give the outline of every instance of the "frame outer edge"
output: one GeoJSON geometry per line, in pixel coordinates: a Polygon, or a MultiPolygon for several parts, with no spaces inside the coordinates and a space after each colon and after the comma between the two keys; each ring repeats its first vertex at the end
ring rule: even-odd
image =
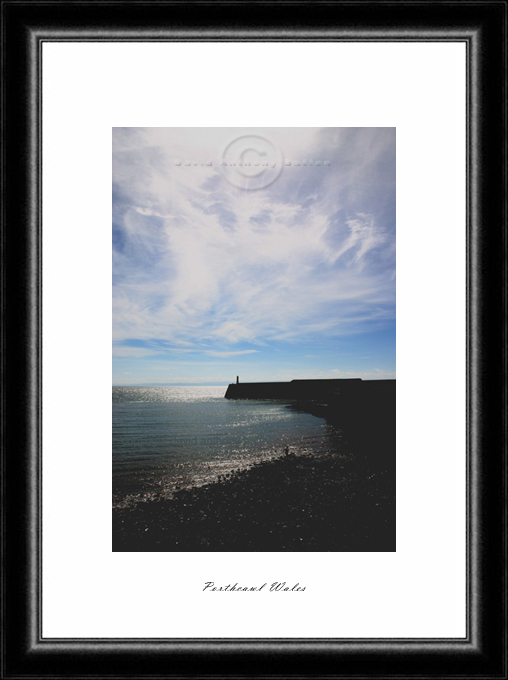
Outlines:
{"type": "MultiPolygon", "coordinates": [[[[28,575],[24,613],[21,618],[25,625],[25,638],[17,652],[17,673],[5,675],[5,659],[2,668],[2,677],[40,676],[35,667],[42,659],[67,653],[76,654],[76,661],[88,667],[83,655],[87,647],[97,660],[97,653],[113,651],[119,653],[124,644],[91,640],[81,644],[71,640],[60,643],[53,641],[42,642],[40,613],[41,609],[40,574],[42,550],[41,539],[41,461],[37,462],[37,453],[42,449],[40,407],[42,396],[41,348],[42,342],[41,322],[42,284],[41,265],[42,251],[41,208],[42,188],[41,105],[42,92],[40,87],[42,34],[25,27],[26,55],[25,71],[28,85],[24,87],[25,114],[20,125],[26,127],[25,149],[27,156],[25,173],[27,205],[19,208],[18,214],[24,214],[24,223],[21,230],[29,237],[29,244],[17,252],[26,253],[26,275],[24,303],[27,323],[25,336],[27,343],[25,374],[28,393],[24,414],[35,426],[31,431],[28,426],[24,434],[29,457],[26,461],[26,477],[29,493],[25,500],[28,523],[25,546],[28,568],[28,575]]],[[[486,48],[484,32],[480,40],[478,32],[471,40],[471,93],[470,186],[478,188],[486,171],[487,160],[482,133],[481,112],[479,107],[480,93],[486,85],[486,79],[479,65],[482,53],[486,48]]],[[[472,612],[469,649],[449,641],[448,651],[457,654],[459,650],[466,656],[475,655],[478,663],[481,657],[485,660],[487,630],[485,626],[487,611],[482,610],[482,583],[487,571],[481,558],[482,544],[477,540],[471,540],[470,555],[474,569],[471,573],[470,603],[472,612]]],[[[481,253],[471,251],[471,315],[468,323],[472,338],[470,359],[483,351],[479,309],[481,305],[481,292],[485,292],[482,276],[481,253]]],[[[484,487],[484,471],[476,453],[470,451],[474,458],[471,462],[472,503],[471,524],[472,536],[479,536],[478,529],[484,528],[485,516],[478,524],[480,497],[488,493],[484,487]]],[[[471,372],[471,400],[469,408],[472,430],[482,432],[480,403],[484,399],[481,393],[482,377],[481,368],[471,372]]],[[[487,217],[482,213],[482,197],[471,191],[470,215],[471,238],[479,239],[478,224],[485,240],[485,228],[481,220],[487,217]]],[[[131,653],[144,654],[162,652],[160,641],[147,641],[138,644],[132,640],[131,653]]],[[[488,662],[476,670],[484,677],[506,677],[506,664],[495,669],[488,662]]],[[[425,650],[429,645],[416,642],[398,646],[398,650],[403,654],[425,650]]],[[[9,119],[5,113],[4,135],[9,121],[9,131],[14,127],[12,112],[9,119]]],[[[183,654],[188,655],[188,646],[176,640],[175,645],[183,654]]],[[[391,654],[396,653],[395,647],[381,641],[381,645],[391,654]]],[[[211,661],[209,644],[198,645],[211,661]]],[[[504,17],[506,26],[506,3],[485,3],[504,7],[504,17]]],[[[478,436],[473,443],[478,453],[481,448],[478,436]]],[[[288,649],[288,644],[274,645],[281,651],[288,649]]],[[[14,343],[12,338],[3,344],[10,349],[14,343]]],[[[5,66],[5,45],[9,40],[4,40],[2,57],[5,66]]],[[[7,242],[6,221],[4,216],[4,238],[7,242]]],[[[3,311],[7,309],[7,299],[3,298],[3,311]]],[[[246,651],[250,642],[238,646],[246,651]]],[[[506,242],[503,234],[504,254],[506,258],[506,242]]],[[[506,284],[506,259],[503,271],[506,284]]],[[[3,186],[10,186],[4,176],[3,186]]],[[[11,209],[9,227],[13,226],[11,209]]],[[[98,668],[91,658],[91,668],[98,668]]],[[[506,405],[506,382],[503,399],[506,405]]],[[[83,39],[85,31],[76,33],[83,39]]],[[[506,354],[504,354],[504,369],[506,369],[506,354]]],[[[7,427],[4,416],[4,435],[7,427]]],[[[22,96],[23,85],[17,95],[22,96]]],[[[504,425],[504,435],[506,443],[506,425],[504,425]]],[[[4,150],[4,173],[6,167],[4,150]]],[[[17,137],[22,139],[22,130],[17,137]]],[[[51,673],[56,672],[56,663],[51,673]]],[[[482,362],[478,359],[476,367],[482,362]]],[[[506,310],[505,297],[503,303],[506,310]]]]}

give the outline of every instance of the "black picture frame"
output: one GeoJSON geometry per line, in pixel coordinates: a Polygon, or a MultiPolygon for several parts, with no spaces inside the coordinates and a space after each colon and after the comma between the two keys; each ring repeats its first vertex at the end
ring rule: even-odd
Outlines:
{"type": "Polygon", "coordinates": [[[47,2],[2,1],[2,140],[2,316],[2,454],[2,678],[77,677],[263,677],[314,678],[419,677],[506,678],[506,592],[506,273],[506,42],[507,2],[497,2],[283,2],[47,2]],[[255,639],[102,640],[42,639],[40,632],[42,599],[41,586],[41,373],[41,48],[43,41],[145,41],[174,39],[193,41],[211,40],[344,41],[463,41],[467,47],[467,304],[467,482],[468,486],[467,633],[466,639],[255,639]]]}

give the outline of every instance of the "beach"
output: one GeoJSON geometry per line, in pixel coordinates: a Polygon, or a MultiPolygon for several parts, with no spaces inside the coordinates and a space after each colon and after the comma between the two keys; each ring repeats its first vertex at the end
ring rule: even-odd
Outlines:
{"type": "Polygon", "coordinates": [[[223,475],[218,482],[176,492],[170,497],[159,496],[133,506],[113,509],[113,551],[268,551],[395,551],[395,393],[392,398],[374,396],[361,417],[353,418],[337,404],[314,405],[296,404],[291,408],[312,412],[338,427],[342,424],[343,440],[337,450],[326,455],[281,453],[280,457],[256,463],[252,468],[223,475]]]}

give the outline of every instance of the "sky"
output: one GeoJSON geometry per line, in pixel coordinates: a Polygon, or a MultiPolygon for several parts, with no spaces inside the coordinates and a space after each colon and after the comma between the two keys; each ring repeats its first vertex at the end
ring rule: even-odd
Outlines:
{"type": "Polygon", "coordinates": [[[359,377],[365,379],[395,378],[395,264],[395,128],[113,128],[113,385],[187,384],[200,385],[225,385],[235,381],[250,382],[316,378],[359,377]]]}

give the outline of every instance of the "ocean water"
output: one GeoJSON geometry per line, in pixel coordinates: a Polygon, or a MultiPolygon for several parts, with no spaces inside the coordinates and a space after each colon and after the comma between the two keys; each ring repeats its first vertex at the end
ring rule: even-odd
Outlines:
{"type": "Polygon", "coordinates": [[[285,455],[285,446],[297,456],[312,452],[316,457],[335,455],[340,448],[340,433],[327,424],[325,420],[297,410],[293,403],[272,400],[225,400],[226,387],[113,387],[112,397],[113,491],[113,506],[126,507],[161,496],[170,497],[178,489],[194,487],[219,481],[220,477],[251,467],[260,462],[285,455]]]}

